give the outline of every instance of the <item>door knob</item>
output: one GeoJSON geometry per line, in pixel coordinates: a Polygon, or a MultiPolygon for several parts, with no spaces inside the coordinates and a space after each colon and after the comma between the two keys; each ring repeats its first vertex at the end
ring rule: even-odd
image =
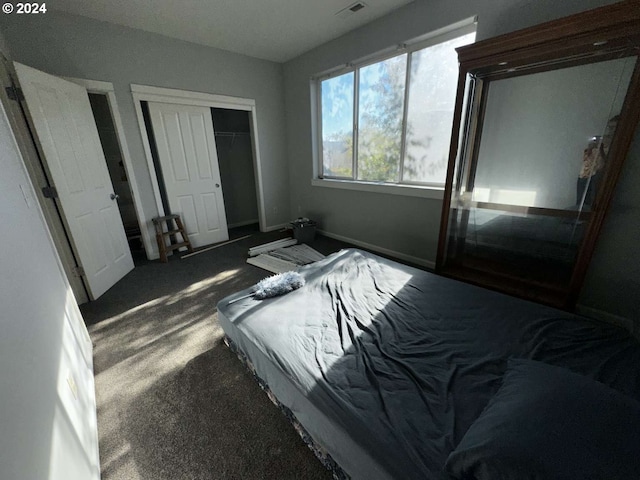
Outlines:
{"type": "Polygon", "coordinates": [[[116,200],[119,199],[119,195],[114,193],[111,193],[110,195],[110,199],[112,200],[116,200]]]}
{"type": "Polygon", "coordinates": [[[215,184],[216,188],[220,188],[220,185],[217,183],[215,184]]]}

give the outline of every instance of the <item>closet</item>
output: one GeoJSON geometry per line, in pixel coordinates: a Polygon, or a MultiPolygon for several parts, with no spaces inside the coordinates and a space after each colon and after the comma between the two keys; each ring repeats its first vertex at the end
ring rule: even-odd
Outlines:
{"type": "Polygon", "coordinates": [[[225,194],[225,206],[228,228],[233,228],[253,224],[258,224],[258,205],[256,191],[252,142],[250,128],[250,113],[246,111],[217,108],[211,108],[221,179],[225,194]]]}

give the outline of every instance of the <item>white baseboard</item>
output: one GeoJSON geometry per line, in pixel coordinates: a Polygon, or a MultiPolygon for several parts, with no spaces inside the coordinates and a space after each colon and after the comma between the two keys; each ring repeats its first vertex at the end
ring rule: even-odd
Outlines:
{"type": "Polygon", "coordinates": [[[367,249],[393,257],[402,260],[431,269],[435,269],[435,262],[409,255],[389,249],[365,242],[344,236],[325,231],[326,230],[318,230],[318,233],[327,237],[353,244],[367,249]]]}
{"type": "Polygon", "coordinates": [[[269,232],[282,229],[287,227],[291,225],[288,223],[284,223],[282,224],[270,226],[265,227],[265,232],[269,232]]]}
{"type": "Polygon", "coordinates": [[[628,318],[609,313],[598,309],[581,305],[576,305],[576,311],[578,314],[616,325],[624,328],[636,337],[640,337],[640,324],[628,318]]]}
{"type": "Polygon", "coordinates": [[[251,219],[253,220],[249,220],[236,223],[232,224],[228,224],[228,228],[230,229],[248,225],[260,223],[258,219],[251,219]]]}

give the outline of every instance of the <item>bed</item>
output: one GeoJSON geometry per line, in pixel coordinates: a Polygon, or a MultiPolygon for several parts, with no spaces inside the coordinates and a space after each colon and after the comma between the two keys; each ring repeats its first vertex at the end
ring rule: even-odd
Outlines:
{"type": "MultiPolygon", "coordinates": [[[[623,329],[431,274],[357,249],[346,249],[299,270],[306,280],[305,287],[283,296],[260,301],[250,298],[238,299],[251,290],[236,293],[218,303],[218,319],[231,343],[248,359],[256,375],[348,476],[367,479],[498,478],[483,462],[486,456],[505,457],[500,453],[481,451],[506,447],[475,441],[472,434],[484,438],[482,428],[521,438],[527,429],[540,431],[540,420],[521,406],[504,408],[498,401],[513,402],[518,395],[511,395],[507,387],[521,391],[520,383],[536,378],[558,378],[557,382],[542,382],[540,393],[523,396],[525,403],[535,397],[548,404],[543,417],[553,419],[555,405],[574,411],[571,401],[603,411],[600,395],[613,395],[615,417],[605,420],[622,435],[620,439],[605,438],[605,449],[614,448],[622,456],[620,442],[640,459],[640,419],[640,344],[623,329]],[[524,426],[510,419],[496,426],[495,412],[519,410],[524,426]],[[594,400],[588,402],[590,385],[582,386],[586,380],[597,386],[594,400]],[[506,432],[513,425],[517,432],[506,432]]],[[[550,432],[562,444],[563,432],[550,432]]],[[[558,421],[549,419],[550,428],[556,428],[558,421]]],[[[591,426],[601,432],[602,426],[595,422],[591,426]]],[[[638,459],[628,468],[640,468],[638,459]]]]}

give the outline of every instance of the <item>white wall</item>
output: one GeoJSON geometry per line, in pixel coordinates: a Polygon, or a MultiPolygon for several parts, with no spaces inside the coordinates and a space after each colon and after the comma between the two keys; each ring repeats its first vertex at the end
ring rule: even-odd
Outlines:
{"type": "Polygon", "coordinates": [[[130,89],[131,83],[256,99],[256,105],[266,213],[267,227],[282,224],[290,220],[289,205],[288,169],[286,155],[282,65],[208,47],[201,46],[142,31],[51,10],[45,15],[0,15],[0,24],[15,60],[55,75],[113,82],[141,197],[145,215],[149,220],[148,229],[154,239],[150,218],[158,215],[130,89]]]}
{"type": "Polygon", "coordinates": [[[0,479],[92,480],[100,477],[91,344],[76,303],[59,261],[10,129],[4,107],[0,104],[0,234],[4,240],[0,257],[0,303],[2,310],[0,317],[0,411],[0,479]]]}
{"type": "MultiPolygon", "coordinates": [[[[429,261],[435,261],[438,239],[441,208],[441,201],[384,194],[312,187],[310,183],[313,174],[312,149],[310,78],[315,74],[478,14],[477,40],[481,40],[614,2],[607,0],[475,0],[418,0],[413,3],[359,29],[302,55],[284,65],[285,96],[287,119],[287,148],[289,163],[292,214],[297,215],[299,207],[301,214],[320,220],[322,228],[336,234],[429,261]]],[[[640,189],[640,129],[623,171],[611,210],[603,229],[579,302],[592,308],[628,318],[638,318],[640,291],[637,248],[637,240],[640,236],[640,189]]]]}

